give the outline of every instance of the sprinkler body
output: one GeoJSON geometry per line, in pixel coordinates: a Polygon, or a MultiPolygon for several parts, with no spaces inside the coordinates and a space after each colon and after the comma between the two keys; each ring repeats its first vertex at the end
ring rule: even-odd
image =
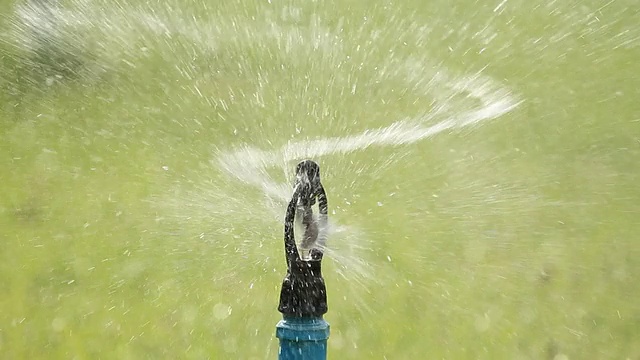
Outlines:
{"type": "MultiPolygon", "coordinates": [[[[318,244],[316,239],[309,239],[309,235],[304,238],[310,248],[308,258],[302,259],[299,254],[294,235],[294,223],[297,208],[305,211],[305,216],[311,212],[311,207],[317,199],[320,217],[326,220],[327,212],[327,201],[325,192],[320,182],[319,167],[314,161],[306,160],[298,164],[296,171],[297,178],[292,198],[288,205],[285,220],[284,240],[285,244],[285,254],[287,262],[287,273],[282,284],[278,309],[283,315],[283,319],[277,324],[276,335],[280,341],[279,360],[325,360],[327,353],[327,340],[329,336],[329,325],[322,317],[327,311],[327,302],[326,289],[321,269],[321,263],[323,255],[322,244],[318,244]]],[[[307,229],[314,231],[313,236],[317,237],[317,227],[312,228],[307,222],[307,229]]]]}

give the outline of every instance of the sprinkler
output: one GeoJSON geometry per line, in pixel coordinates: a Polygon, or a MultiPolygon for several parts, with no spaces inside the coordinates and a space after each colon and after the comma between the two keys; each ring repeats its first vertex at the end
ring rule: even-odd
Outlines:
{"type": "Polygon", "coordinates": [[[292,198],[288,205],[285,217],[284,234],[285,255],[287,266],[287,272],[282,284],[278,309],[284,317],[277,325],[276,336],[280,341],[279,360],[325,360],[327,352],[327,340],[329,336],[329,325],[322,317],[327,311],[326,289],[321,270],[324,242],[324,228],[327,222],[327,200],[325,191],[320,181],[320,173],[318,164],[310,160],[304,160],[296,166],[296,179],[292,198]],[[304,228],[304,232],[299,251],[294,237],[294,224],[297,214],[304,228]],[[318,201],[318,220],[314,219],[312,206],[318,201]]]}

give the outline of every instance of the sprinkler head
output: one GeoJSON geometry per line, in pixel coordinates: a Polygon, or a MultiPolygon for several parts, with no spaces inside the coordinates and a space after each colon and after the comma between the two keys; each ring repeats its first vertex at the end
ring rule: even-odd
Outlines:
{"type": "Polygon", "coordinates": [[[299,179],[304,176],[310,183],[316,184],[320,182],[320,174],[319,165],[315,162],[311,160],[302,160],[296,167],[296,174],[299,179]]]}
{"type": "Polygon", "coordinates": [[[308,207],[315,204],[315,199],[318,195],[319,189],[322,186],[320,182],[320,172],[319,165],[315,162],[311,160],[305,160],[296,165],[296,182],[294,187],[300,188],[301,190],[299,201],[300,206],[308,207]]]}
{"type": "Polygon", "coordinates": [[[317,199],[319,204],[319,212],[326,219],[328,209],[326,195],[320,180],[320,173],[318,164],[310,160],[304,160],[296,166],[296,182],[292,198],[288,205],[285,220],[284,238],[285,242],[285,252],[287,263],[287,273],[283,281],[280,296],[280,301],[278,309],[285,317],[320,317],[327,312],[327,304],[326,289],[321,270],[321,264],[323,253],[321,248],[313,248],[310,252],[310,259],[301,259],[295,240],[294,231],[294,221],[296,214],[296,210],[304,210],[311,207],[317,199]]]}

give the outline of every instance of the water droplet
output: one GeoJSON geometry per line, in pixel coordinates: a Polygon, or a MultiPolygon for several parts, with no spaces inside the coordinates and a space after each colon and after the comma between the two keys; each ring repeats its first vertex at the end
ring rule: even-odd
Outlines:
{"type": "Polygon", "coordinates": [[[229,317],[232,311],[232,307],[226,304],[218,303],[213,308],[213,314],[215,318],[219,320],[223,320],[229,317]]]}
{"type": "Polygon", "coordinates": [[[52,328],[55,332],[59,332],[63,331],[66,326],[66,322],[63,318],[57,317],[51,323],[52,328]]]}
{"type": "Polygon", "coordinates": [[[491,323],[490,318],[487,313],[484,313],[483,315],[476,317],[475,322],[475,327],[478,332],[483,332],[488,330],[489,328],[491,323]]]}

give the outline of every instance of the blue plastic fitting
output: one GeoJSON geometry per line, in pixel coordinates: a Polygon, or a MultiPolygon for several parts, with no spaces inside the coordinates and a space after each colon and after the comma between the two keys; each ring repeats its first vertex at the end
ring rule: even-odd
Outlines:
{"type": "Polygon", "coordinates": [[[326,360],[327,354],[327,339],[329,338],[330,328],[328,323],[321,317],[290,317],[286,316],[277,324],[276,331],[276,337],[280,340],[279,356],[279,360],[326,360]]]}

